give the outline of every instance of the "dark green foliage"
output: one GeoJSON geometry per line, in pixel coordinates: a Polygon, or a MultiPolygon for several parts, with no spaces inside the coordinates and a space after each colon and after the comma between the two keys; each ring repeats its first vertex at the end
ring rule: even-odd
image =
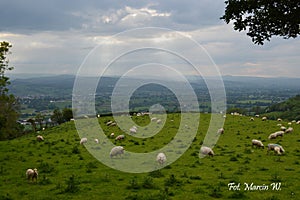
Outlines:
{"type": "Polygon", "coordinates": [[[291,37],[294,38],[298,36],[300,32],[299,26],[300,22],[299,14],[300,4],[299,0],[288,0],[284,1],[280,0],[267,1],[261,0],[252,1],[240,0],[228,0],[224,2],[226,3],[225,14],[221,18],[227,23],[233,21],[234,29],[240,31],[247,31],[247,35],[251,37],[253,42],[260,45],[264,44],[265,39],[269,41],[272,36],[281,36],[286,39],[291,37]]]}
{"type": "Polygon", "coordinates": [[[80,184],[78,180],[76,179],[74,175],[72,175],[66,182],[67,187],[66,187],[64,191],[67,193],[75,193],[79,191],[79,184],[80,184]]]}
{"type": "Polygon", "coordinates": [[[177,179],[174,174],[171,174],[165,181],[165,186],[178,186],[182,185],[182,181],[177,179]]]}

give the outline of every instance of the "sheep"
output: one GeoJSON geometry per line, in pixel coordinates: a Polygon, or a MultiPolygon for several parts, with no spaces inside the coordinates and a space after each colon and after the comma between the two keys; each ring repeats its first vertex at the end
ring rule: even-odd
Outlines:
{"type": "Polygon", "coordinates": [[[38,172],[36,168],[32,169],[27,169],[26,174],[26,176],[29,182],[30,178],[33,182],[35,178],[36,182],[37,182],[38,172]]]}
{"type": "Polygon", "coordinates": [[[268,138],[270,139],[274,139],[279,136],[283,137],[282,136],[284,135],[284,131],[277,131],[277,132],[270,134],[268,138]]]}
{"type": "Polygon", "coordinates": [[[225,129],[222,128],[218,129],[217,134],[224,134],[224,130],[225,129]]]}
{"type": "Polygon", "coordinates": [[[252,147],[255,146],[264,148],[264,147],[263,143],[259,140],[253,139],[252,142],[252,147]]]}
{"type": "Polygon", "coordinates": [[[212,149],[208,147],[204,146],[202,148],[201,146],[200,152],[204,155],[208,155],[213,157],[214,155],[214,153],[212,149]]]}
{"type": "Polygon", "coordinates": [[[296,124],[300,124],[300,120],[299,119],[296,123],[296,124]]]}
{"type": "Polygon", "coordinates": [[[254,118],[252,117],[251,116],[250,121],[254,121],[254,118]]]}
{"type": "Polygon", "coordinates": [[[113,132],[112,134],[111,132],[110,137],[113,138],[115,134],[113,132]]]}
{"type": "Polygon", "coordinates": [[[167,159],[165,154],[163,153],[159,153],[156,158],[156,161],[161,165],[162,165],[166,162],[166,158],[167,159]]]}
{"type": "Polygon", "coordinates": [[[257,114],[254,116],[258,118],[261,116],[257,114]]]}
{"type": "Polygon", "coordinates": [[[292,122],[288,122],[288,125],[292,125],[292,122]]]}
{"type": "Polygon", "coordinates": [[[156,122],[157,124],[161,124],[162,120],[160,119],[159,118],[156,122]]]}
{"type": "Polygon", "coordinates": [[[125,137],[125,135],[119,135],[114,139],[117,140],[123,140],[125,137]]]}
{"type": "Polygon", "coordinates": [[[281,155],[281,152],[280,147],[276,146],[274,148],[274,152],[275,152],[279,155],[281,155]]]}
{"type": "Polygon", "coordinates": [[[284,133],[289,133],[293,132],[293,128],[291,127],[290,127],[284,131],[286,132],[284,133]]]}
{"type": "Polygon", "coordinates": [[[105,124],[108,126],[110,126],[113,122],[114,121],[109,121],[105,124]]]}
{"type": "Polygon", "coordinates": [[[274,148],[275,150],[275,147],[277,147],[276,150],[277,153],[280,152],[280,154],[285,152],[285,151],[282,146],[278,144],[274,144],[270,143],[269,145],[268,143],[268,154],[270,150],[274,150],[275,152],[274,148]],[[277,149],[278,147],[279,149],[280,150],[277,149]]]}
{"type": "Polygon", "coordinates": [[[268,139],[275,139],[277,136],[277,134],[275,133],[273,133],[269,135],[268,139]]]}
{"type": "Polygon", "coordinates": [[[116,146],[112,148],[110,152],[110,158],[111,158],[118,155],[124,154],[124,149],[125,151],[124,147],[120,146],[116,146]]]}
{"type": "Polygon", "coordinates": [[[282,119],[280,118],[278,118],[277,121],[282,121],[282,119]]]}
{"type": "Polygon", "coordinates": [[[287,128],[283,126],[280,127],[281,131],[285,131],[287,128]]]}
{"type": "Polygon", "coordinates": [[[82,145],[85,143],[87,143],[87,138],[81,138],[80,143],[82,145]]]}
{"type": "Polygon", "coordinates": [[[94,140],[98,145],[99,141],[97,138],[95,139],[94,140]]]}
{"type": "Polygon", "coordinates": [[[131,135],[132,134],[136,134],[137,132],[137,127],[135,126],[133,126],[129,129],[131,135]]]}
{"type": "Polygon", "coordinates": [[[264,116],[263,118],[262,116],[262,121],[266,121],[267,119],[268,118],[264,116]]]}
{"type": "Polygon", "coordinates": [[[155,117],[151,118],[151,121],[156,121],[157,119],[158,118],[155,117]]]}
{"type": "Polygon", "coordinates": [[[44,140],[43,136],[39,135],[36,137],[37,141],[41,142],[39,141],[44,141],[44,140]]]}

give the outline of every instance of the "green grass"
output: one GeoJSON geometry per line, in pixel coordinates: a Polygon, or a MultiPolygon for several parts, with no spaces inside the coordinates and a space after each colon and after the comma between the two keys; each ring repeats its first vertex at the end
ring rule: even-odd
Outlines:
{"type": "MultiPolygon", "coordinates": [[[[257,118],[253,121],[249,121],[250,117],[244,117],[228,115],[224,126],[225,132],[219,139],[214,149],[215,156],[199,159],[198,154],[202,142],[207,130],[210,114],[201,114],[201,124],[191,147],[174,163],[160,170],[148,173],[133,174],[117,171],[104,165],[91,156],[85,148],[79,144],[79,138],[73,122],[66,123],[59,126],[48,129],[41,133],[45,137],[45,142],[37,142],[33,133],[10,141],[0,141],[0,199],[109,199],[236,199],[300,199],[300,140],[299,136],[300,125],[293,124],[294,132],[269,142],[268,135],[278,129],[277,122],[269,120],[264,122],[257,118]],[[272,151],[268,156],[267,150],[252,148],[251,142],[253,138],[262,140],[265,146],[269,143],[280,143],[287,152],[281,156],[274,155],[272,151]],[[39,172],[38,183],[28,182],[25,177],[26,168],[37,168],[39,172]],[[244,182],[257,185],[269,185],[269,191],[244,191],[244,182]],[[241,183],[241,191],[229,191],[227,185],[232,182],[241,183]],[[272,190],[270,185],[274,182],[281,183],[281,191],[272,190]]],[[[138,152],[150,152],[168,143],[175,134],[179,121],[179,114],[170,114],[164,127],[161,132],[151,138],[141,139],[128,136],[124,141],[116,142],[117,145],[124,145],[128,150],[138,152]]],[[[117,127],[108,127],[103,124],[113,117],[100,117],[100,123],[108,136],[112,131],[121,135],[121,130],[117,127]]],[[[146,125],[150,119],[146,117],[139,117],[134,119],[139,125],[146,125]]],[[[286,126],[285,122],[281,122],[286,126]]]]}

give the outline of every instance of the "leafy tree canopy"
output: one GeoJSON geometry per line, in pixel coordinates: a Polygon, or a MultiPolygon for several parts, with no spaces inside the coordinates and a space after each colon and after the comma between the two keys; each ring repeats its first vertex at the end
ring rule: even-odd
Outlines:
{"type": "Polygon", "coordinates": [[[299,35],[300,27],[299,29],[300,19],[300,0],[229,0],[225,2],[226,6],[224,15],[219,19],[223,19],[227,24],[232,21],[235,30],[241,31],[246,30],[248,36],[250,36],[255,44],[263,45],[265,40],[269,41],[272,36],[281,36],[285,39],[291,38],[295,38],[299,35]]]}

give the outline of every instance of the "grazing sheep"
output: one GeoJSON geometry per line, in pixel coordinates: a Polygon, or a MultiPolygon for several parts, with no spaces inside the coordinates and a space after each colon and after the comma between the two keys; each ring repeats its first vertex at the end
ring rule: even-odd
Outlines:
{"type": "Polygon", "coordinates": [[[116,135],[113,133],[111,133],[110,136],[112,138],[116,135]]]}
{"type": "Polygon", "coordinates": [[[44,141],[44,140],[43,136],[39,135],[38,135],[36,139],[38,140],[36,141],[40,141],[38,142],[43,141],[44,141]]]}
{"type": "Polygon", "coordinates": [[[85,143],[87,143],[87,138],[81,138],[80,143],[81,145],[85,143]]]}
{"type": "Polygon", "coordinates": [[[282,119],[280,118],[278,118],[277,121],[282,121],[282,119]]]}
{"type": "Polygon", "coordinates": [[[109,121],[105,124],[108,126],[110,126],[113,122],[114,121],[109,121]]]}
{"type": "Polygon", "coordinates": [[[167,159],[165,154],[163,153],[159,153],[156,158],[156,161],[161,165],[162,165],[166,162],[166,158],[167,159]]]}
{"type": "Polygon", "coordinates": [[[137,127],[135,126],[133,126],[129,129],[131,135],[132,134],[136,134],[137,132],[137,127]]]}
{"type": "Polygon", "coordinates": [[[282,125],[280,129],[282,130],[280,131],[285,131],[287,128],[283,126],[282,125]]]}
{"type": "Polygon", "coordinates": [[[281,127],[282,125],[283,124],[278,124],[276,125],[281,127]]]}
{"type": "Polygon", "coordinates": [[[262,116],[262,121],[266,121],[267,119],[268,118],[264,116],[263,118],[262,116]]]}
{"type": "Polygon", "coordinates": [[[161,124],[162,120],[160,119],[159,118],[156,122],[158,123],[156,124],[161,124]]]}
{"type": "Polygon", "coordinates": [[[277,136],[277,134],[275,133],[273,133],[269,135],[268,139],[275,139],[277,136]]]}
{"type": "Polygon", "coordinates": [[[296,123],[296,124],[300,124],[300,120],[299,119],[296,123]]]}
{"type": "Polygon", "coordinates": [[[291,127],[290,127],[284,131],[286,132],[284,133],[289,133],[293,132],[293,128],[291,127]]]}
{"type": "Polygon", "coordinates": [[[200,152],[204,155],[208,155],[213,157],[214,155],[214,153],[212,149],[208,147],[204,146],[202,148],[201,146],[200,152]]]}
{"type": "Polygon", "coordinates": [[[94,139],[94,140],[98,145],[99,141],[98,139],[94,139]]]}
{"type": "Polygon", "coordinates": [[[282,136],[284,135],[284,131],[277,131],[277,132],[270,134],[268,138],[270,139],[274,139],[279,136],[283,137],[282,136]]]}
{"type": "Polygon", "coordinates": [[[261,116],[257,114],[257,115],[254,116],[258,118],[261,116]]]}
{"type": "Polygon", "coordinates": [[[114,139],[117,140],[122,140],[126,137],[123,135],[119,135],[114,139]]]}
{"type": "Polygon", "coordinates": [[[224,130],[225,129],[222,128],[218,129],[217,134],[224,134],[224,130]]]}
{"type": "Polygon", "coordinates": [[[264,147],[263,143],[259,140],[253,139],[252,142],[252,147],[255,146],[264,148],[264,147]]]}
{"type": "Polygon", "coordinates": [[[254,118],[252,117],[251,116],[250,121],[254,121],[254,118]]]}
{"type": "Polygon", "coordinates": [[[29,182],[30,178],[33,182],[35,178],[36,182],[37,182],[38,172],[36,168],[34,169],[27,169],[26,174],[26,176],[29,182]]]}
{"type": "Polygon", "coordinates": [[[280,154],[285,152],[285,151],[281,145],[277,144],[271,144],[273,143],[269,144],[268,145],[268,154],[270,150],[271,150],[275,151],[275,147],[277,147],[276,150],[276,152],[277,154],[279,150],[280,153],[280,154]],[[278,150],[277,148],[278,148],[280,149],[278,150]]]}
{"type": "Polygon", "coordinates": [[[151,121],[156,121],[157,119],[158,118],[155,117],[151,118],[151,121]]]}
{"type": "Polygon", "coordinates": [[[292,125],[292,122],[288,122],[288,125],[292,125]]]}
{"type": "Polygon", "coordinates": [[[114,155],[115,156],[119,155],[124,154],[124,147],[120,146],[116,146],[112,148],[110,153],[110,157],[111,159],[114,155]]]}
{"type": "Polygon", "coordinates": [[[274,148],[274,152],[275,152],[279,155],[281,155],[281,152],[280,147],[276,146],[274,148]]]}

